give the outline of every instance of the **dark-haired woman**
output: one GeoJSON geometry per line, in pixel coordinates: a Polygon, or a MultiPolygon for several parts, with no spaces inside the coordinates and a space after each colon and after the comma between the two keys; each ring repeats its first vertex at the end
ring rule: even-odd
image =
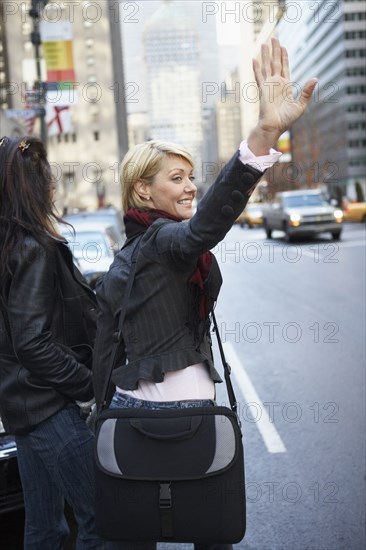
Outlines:
{"type": "Polygon", "coordinates": [[[55,229],[55,222],[59,221],[53,206],[53,179],[42,142],[34,138],[12,139],[0,137],[0,359],[0,413],[6,431],[15,435],[18,452],[18,461],[25,502],[25,550],[57,550],[62,548],[69,531],[64,515],[64,500],[72,507],[79,527],[76,548],[81,550],[100,549],[105,546],[94,532],[92,459],[93,435],[87,427],[76,402],[90,400],[93,396],[92,378],[90,368],[92,347],[94,336],[94,294],[80,279],[67,246],[55,229]]]}

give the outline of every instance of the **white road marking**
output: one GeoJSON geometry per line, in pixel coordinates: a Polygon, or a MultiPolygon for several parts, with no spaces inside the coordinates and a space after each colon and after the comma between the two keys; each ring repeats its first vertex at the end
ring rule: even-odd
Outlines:
{"type": "Polygon", "coordinates": [[[357,246],[361,246],[365,247],[365,241],[359,240],[361,241],[345,242],[341,242],[337,243],[340,248],[357,246]]]}
{"type": "Polygon", "coordinates": [[[269,453],[283,453],[287,451],[285,446],[273,423],[270,420],[267,412],[254,387],[250,379],[231,342],[225,342],[223,345],[228,362],[232,368],[232,375],[239,387],[241,392],[247,403],[254,403],[260,408],[261,414],[260,418],[256,421],[256,425],[260,433],[269,453]]]}
{"type": "Polygon", "coordinates": [[[315,255],[314,251],[312,252],[307,251],[302,248],[301,250],[301,254],[305,256],[312,258],[310,259],[314,259],[315,256],[317,260],[317,262],[318,262],[323,260],[323,256],[319,253],[318,253],[315,255]]]}

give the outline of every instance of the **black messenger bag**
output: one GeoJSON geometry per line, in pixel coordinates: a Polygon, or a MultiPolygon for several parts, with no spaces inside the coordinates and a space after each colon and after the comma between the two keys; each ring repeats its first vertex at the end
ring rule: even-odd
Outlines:
{"type": "MultiPolygon", "coordinates": [[[[95,466],[96,486],[95,520],[97,533],[104,539],[123,541],[214,543],[237,543],[244,537],[246,520],[244,470],[242,436],[236,411],[237,405],[230,378],[230,368],[225,360],[215,317],[213,316],[214,325],[223,362],[225,379],[231,408],[217,406],[198,408],[151,410],[145,409],[106,409],[106,400],[111,375],[117,355],[118,341],[115,345],[103,392],[103,403],[96,422],[95,466]]],[[[121,334],[127,303],[132,286],[136,264],[134,257],[120,315],[117,335],[121,334]]]]}

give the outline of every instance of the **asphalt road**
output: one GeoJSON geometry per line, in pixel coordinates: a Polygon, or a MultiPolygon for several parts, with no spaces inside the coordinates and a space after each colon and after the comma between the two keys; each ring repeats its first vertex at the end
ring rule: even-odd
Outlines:
{"type": "Polygon", "coordinates": [[[245,462],[248,510],[246,538],[236,548],[249,550],[359,550],[365,547],[365,230],[361,224],[346,224],[341,242],[335,243],[326,237],[287,245],[279,232],[273,235],[279,239],[266,240],[263,229],[243,230],[235,226],[216,252],[221,265],[224,281],[216,311],[221,333],[230,356],[246,372],[248,379],[243,378],[237,369],[233,374],[241,407],[245,446],[245,462]],[[252,383],[256,395],[248,390],[248,381],[252,383]],[[275,427],[279,440],[271,434],[271,427],[275,427]],[[279,441],[285,446],[285,452],[279,452],[279,441]]]}
{"type": "MultiPolygon", "coordinates": [[[[224,277],[224,282],[216,310],[216,314],[225,349],[232,366],[244,435],[247,500],[247,532],[244,540],[234,550],[359,550],[365,547],[365,230],[361,224],[346,224],[341,242],[335,243],[326,237],[287,245],[278,233],[273,235],[279,239],[266,240],[263,229],[248,230],[235,226],[215,251],[224,277]]],[[[22,513],[0,518],[1,550],[21,550],[22,513]]],[[[193,545],[159,544],[159,550],[189,550],[193,545]]],[[[220,384],[217,397],[219,402],[227,404],[225,388],[220,384]]]]}

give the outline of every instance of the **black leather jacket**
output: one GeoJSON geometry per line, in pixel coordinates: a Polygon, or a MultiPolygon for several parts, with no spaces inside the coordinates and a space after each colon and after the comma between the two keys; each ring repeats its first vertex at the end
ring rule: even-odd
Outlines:
{"type": "Polygon", "coordinates": [[[71,254],[66,244],[55,239],[52,247],[46,249],[31,237],[27,237],[21,246],[14,249],[11,259],[12,278],[5,283],[6,306],[0,309],[0,412],[5,429],[10,433],[17,434],[28,432],[38,424],[60,410],[68,403],[76,400],[87,401],[93,397],[91,367],[93,342],[95,335],[95,297],[74,266],[71,254]]]}

